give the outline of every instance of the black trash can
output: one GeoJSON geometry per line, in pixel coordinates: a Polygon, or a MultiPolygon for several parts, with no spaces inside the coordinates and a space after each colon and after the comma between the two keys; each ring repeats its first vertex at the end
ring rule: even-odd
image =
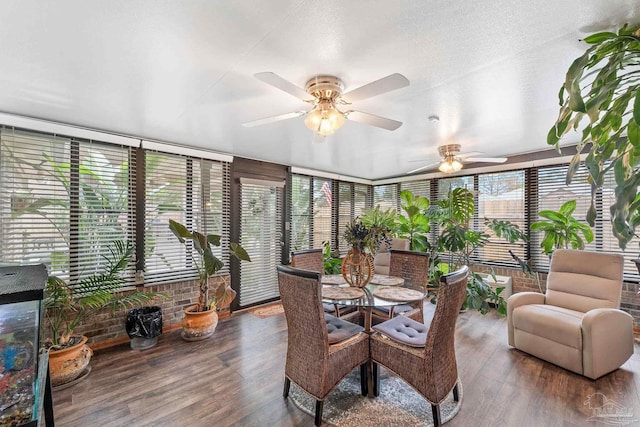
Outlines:
{"type": "Polygon", "coordinates": [[[133,309],[129,311],[126,320],[126,330],[128,335],[131,339],[131,348],[135,350],[142,350],[150,348],[157,344],[157,338],[162,332],[162,315],[161,308],[157,306],[150,306],[133,309]]]}

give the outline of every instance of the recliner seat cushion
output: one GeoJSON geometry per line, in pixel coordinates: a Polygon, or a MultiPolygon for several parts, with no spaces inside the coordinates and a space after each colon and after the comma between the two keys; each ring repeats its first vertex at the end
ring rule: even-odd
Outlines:
{"type": "Polygon", "coordinates": [[[584,313],[556,306],[541,304],[533,304],[517,307],[513,312],[513,325],[516,329],[577,349],[582,349],[582,338],[581,323],[584,313]]]}

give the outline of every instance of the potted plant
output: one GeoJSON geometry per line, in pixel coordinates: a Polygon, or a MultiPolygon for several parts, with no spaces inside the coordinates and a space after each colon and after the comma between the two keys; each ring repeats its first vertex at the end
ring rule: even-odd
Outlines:
{"type": "Polygon", "coordinates": [[[540,245],[544,254],[551,255],[555,249],[561,248],[584,249],[586,243],[591,243],[594,238],[593,230],[588,225],[580,222],[572,216],[576,208],[576,200],[569,200],[560,207],[559,211],[547,210],[540,211],[538,215],[548,220],[544,221],[539,221],[531,224],[530,229],[543,231],[544,235],[540,245]]]}
{"type": "Polygon", "coordinates": [[[130,307],[164,295],[150,292],[119,292],[124,282],[122,275],[135,251],[128,242],[114,241],[108,248],[108,254],[104,256],[104,271],[81,279],[75,285],[71,285],[59,277],[50,276],[47,281],[45,297],[45,324],[49,334],[44,346],[48,347],[51,381],[53,386],[58,386],[75,380],[87,370],[92,353],[91,349],[86,345],[87,337],[74,334],[75,329],[84,321],[106,307],[114,309],[130,307]]]}
{"type": "MultiPolygon", "coordinates": [[[[221,236],[212,234],[203,234],[196,231],[190,231],[183,225],[171,219],[169,226],[171,230],[181,243],[186,244],[190,242],[197,253],[197,258],[192,251],[187,251],[198,273],[199,279],[199,298],[197,304],[185,308],[185,316],[183,323],[182,338],[188,341],[196,341],[205,339],[211,336],[215,330],[218,320],[216,309],[216,304],[229,303],[234,299],[235,293],[224,280],[213,289],[213,298],[210,298],[210,278],[216,274],[223,266],[223,262],[212,253],[212,246],[220,246],[221,236]]],[[[245,249],[233,241],[230,245],[230,253],[241,261],[251,261],[245,249]]]]}
{"type": "Polygon", "coordinates": [[[574,130],[582,130],[577,152],[568,169],[567,182],[571,180],[581,163],[581,152],[588,151],[583,164],[588,170],[592,191],[591,206],[587,213],[587,223],[593,227],[596,218],[595,195],[605,182],[604,176],[610,171],[615,171],[615,201],[610,207],[613,233],[623,250],[635,234],[635,230],[640,223],[638,212],[640,208],[640,195],[638,191],[640,180],[640,70],[637,64],[640,54],[640,25],[624,25],[616,32],[602,32],[591,35],[582,40],[591,47],[571,64],[559,93],[560,111],[556,122],[548,133],[547,143],[559,147],[562,137],[574,130]]]}
{"type": "Polygon", "coordinates": [[[399,232],[399,237],[409,240],[409,245],[410,249],[415,251],[426,252],[429,246],[427,235],[431,229],[430,224],[430,219],[425,213],[429,207],[430,201],[426,197],[414,196],[409,190],[404,190],[400,192],[401,205],[401,209],[406,213],[406,217],[399,215],[397,217],[399,232]]]}
{"type": "Polygon", "coordinates": [[[345,256],[342,262],[342,275],[350,286],[362,287],[366,286],[373,276],[374,269],[372,252],[374,254],[379,245],[374,234],[370,228],[364,225],[360,218],[356,218],[345,226],[345,230],[343,234],[344,241],[352,247],[345,256]]]}
{"type": "MultiPolygon", "coordinates": [[[[503,238],[510,243],[527,239],[526,235],[514,224],[507,221],[485,220],[486,229],[481,231],[472,229],[469,224],[475,213],[475,204],[473,192],[463,188],[456,188],[449,191],[446,199],[435,202],[428,211],[429,218],[438,225],[438,233],[433,243],[429,245],[431,262],[430,270],[430,281],[433,286],[437,286],[440,276],[456,269],[463,265],[471,266],[473,260],[473,256],[477,249],[484,247],[489,241],[490,235],[487,231],[492,230],[497,238],[503,238]]],[[[490,307],[489,302],[494,303],[499,314],[506,315],[506,302],[500,294],[504,288],[498,287],[495,291],[486,281],[487,277],[477,272],[471,272],[467,285],[467,293],[462,307],[477,310],[482,314],[489,313],[490,307]]],[[[489,276],[495,279],[495,275],[491,272],[489,276]]]]}

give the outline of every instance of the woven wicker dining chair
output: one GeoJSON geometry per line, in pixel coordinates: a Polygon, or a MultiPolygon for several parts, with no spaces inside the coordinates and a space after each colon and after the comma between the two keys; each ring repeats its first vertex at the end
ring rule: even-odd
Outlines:
{"type": "Polygon", "coordinates": [[[291,266],[298,269],[312,271],[324,274],[324,266],[322,249],[311,249],[307,250],[291,251],[291,266]]]}
{"type": "MultiPolygon", "coordinates": [[[[307,250],[291,251],[291,266],[298,269],[317,272],[324,274],[324,265],[322,249],[311,249],[307,250]]],[[[324,303],[323,308],[325,312],[345,319],[346,320],[358,323],[361,316],[357,311],[357,307],[334,304],[324,303]]]]}
{"type": "MultiPolygon", "coordinates": [[[[403,278],[406,286],[418,289],[426,289],[428,284],[429,264],[429,255],[425,253],[413,251],[398,250],[392,249],[390,253],[389,275],[403,278]]],[[[424,321],[424,299],[415,303],[405,304],[394,307],[377,307],[372,310],[372,317],[375,324],[384,321],[397,315],[402,315],[423,323],[424,321]]]]}
{"type": "Polygon", "coordinates": [[[455,402],[459,400],[458,387],[458,376],[454,344],[456,319],[465,296],[469,271],[466,266],[459,270],[441,277],[438,299],[433,319],[428,326],[400,315],[373,327],[376,332],[371,335],[370,342],[373,365],[373,393],[377,396],[380,390],[378,364],[383,365],[406,381],[431,404],[435,427],[441,425],[440,405],[452,390],[455,402]]]}
{"type": "Polygon", "coordinates": [[[369,359],[369,338],[362,327],[327,314],[323,312],[321,293],[322,286],[319,273],[295,269],[284,266],[277,266],[279,289],[287,323],[288,337],[283,397],[288,397],[291,380],[316,399],[315,424],[320,426],[324,400],[331,390],[348,374],[355,368],[360,366],[361,385],[363,395],[367,394],[366,366],[369,359]]]}

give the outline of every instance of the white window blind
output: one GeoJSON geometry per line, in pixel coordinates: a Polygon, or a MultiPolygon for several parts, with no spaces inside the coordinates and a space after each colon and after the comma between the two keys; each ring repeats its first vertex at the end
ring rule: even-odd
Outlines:
{"type": "Polygon", "coordinates": [[[313,248],[321,248],[324,242],[332,243],[332,229],[337,228],[337,218],[332,216],[332,207],[334,202],[333,187],[333,181],[330,179],[314,177],[313,182],[313,248]]]}
{"type": "Polygon", "coordinates": [[[292,175],[291,179],[290,198],[289,198],[291,205],[290,210],[291,214],[290,245],[291,250],[302,250],[312,248],[311,230],[313,225],[311,213],[311,205],[312,201],[311,194],[311,177],[300,175],[292,175]]]}
{"type": "MultiPolygon", "coordinates": [[[[109,244],[114,240],[133,241],[135,232],[135,196],[132,173],[136,166],[134,150],[128,147],[91,141],[83,141],[31,132],[3,128],[0,132],[1,146],[0,200],[2,224],[0,253],[2,262],[19,264],[41,262],[48,266],[51,273],[69,280],[72,285],[84,277],[102,271],[109,244]]],[[[133,283],[134,276],[133,261],[125,281],[133,283]]]]}
{"type": "Polygon", "coordinates": [[[347,252],[350,248],[348,244],[344,240],[343,236],[346,226],[353,220],[353,188],[351,183],[339,182],[338,185],[339,189],[338,226],[338,240],[339,244],[338,248],[341,253],[347,252]]]}
{"type": "Polygon", "coordinates": [[[615,203],[615,178],[612,170],[605,177],[603,188],[598,195],[602,202],[596,201],[596,208],[603,213],[599,213],[596,222],[596,226],[594,230],[596,239],[596,246],[597,250],[609,253],[615,253],[623,255],[625,259],[624,266],[624,273],[626,279],[639,280],[640,276],[635,264],[632,260],[639,258],[640,246],[640,239],[636,236],[628,243],[625,250],[620,249],[617,238],[613,234],[611,220],[610,206],[615,203]]]}
{"type": "Polygon", "coordinates": [[[419,180],[417,181],[409,181],[400,183],[400,191],[408,190],[415,196],[425,197],[431,201],[432,198],[430,192],[430,180],[419,180]]]}
{"type": "Polygon", "coordinates": [[[477,251],[476,256],[483,261],[513,265],[514,262],[508,251],[510,250],[522,259],[525,259],[525,242],[520,241],[513,244],[510,244],[502,238],[497,238],[493,232],[483,225],[485,218],[511,222],[517,226],[526,233],[525,214],[527,208],[525,197],[525,171],[512,171],[488,174],[482,174],[478,176],[478,218],[480,229],[491,235],[489,243],[477,251]]]}
{"type": "Polygon", "coordinates": [[[387,184],[383,185],[374,186],[373,193],[373,206],[379,206],[383,210],[390,209],[388,208],[399,210],[399,199],[398,184],[387,184]]]}
{"type": "Polygon", "coordinates": [[[149,151],[145,155],[145,263],[145,284],[197,278],[197,272],[188,251],[197,258],[197,254],[191,244],[182,245],[169,229],[169,219],[180,222],[190,230],[195,230],[205,234],[218,234],[222,236],[221,247],[213,247],[214,254],[226,264],[220,272],[228,272],[228,251],[230,224],[229,163],[149,151]]]}
{"type": "Polygon", "coordinates": [[[239,305],[243,307],[278,297],[279,295],[276,267],[281,264],[281,255],[282,187],[245,183],[241,183],[241,234],[240,243],[251,257],[251,262],[240,262],[240,290],[239,305]]]}
{"type": "Polygon", "coordinates": [[[365,209],[371,207],[369,204],[369,186],[365,184],[359,184],[355,183],[354,186],[354,192],[353,203],[354,217],[357,217],[361,215],[365,209]]]}
{"type": "MultiPolygon", "coordinates": [[[[538,216],[537,212],[544,210],[558,211],[562,204],[572,199],[577,202],[577,206],[573,214],[574,218],[586,224],[586,214],[590,204],[591,192],[590,185],[587,180],[587,174],[585,168],[580,168],[574,177],[571,184],[567,186],[566,181],[567,166],[540,167],[537,171],[537,176],[531,186],[536,189],[535,212],[532,222],[547,220],[538,216]]],[[[531,254],[537,268],[549,268],[549,259],[547,255],[543,254],[540,245],[544,235],[541,231],[531,232],[531,254]]],[[[585,247],[586,250],[597,251],[595,241],[585,247]]]]}
{"type": "Polygon", "coordinates": [[[447,198],[449,191],[458,188],[464,188],[470,191],[474,191],[474,181],[473,176],[461,176],[459,177],[445,178],[438,180],[438,195],[437,200],[442,200],[447,198]]]}

